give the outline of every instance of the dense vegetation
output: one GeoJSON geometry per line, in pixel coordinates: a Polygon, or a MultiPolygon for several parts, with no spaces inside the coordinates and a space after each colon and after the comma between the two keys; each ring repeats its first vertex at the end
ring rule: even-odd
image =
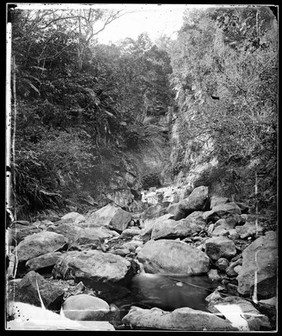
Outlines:
{"type": "Polygon", "coordinates": [[[276,224],[277,166],[277,110],[278,88],[278,31],[276,19],[269,7],[264,6],[260,7],[249,6],[245,7],[216,8],[204,11],[197,10],[187,11],[183,26],[170,52],[173,67],[172,82],[176,91],[176,98],[179,110],[178,114],[179,124],[178,131],[180,138],[178,145],[178,154],[171,167],[189,171],[191,156],[187,156],[187,143],[191,143],[189,151],[201,153],[209,140],[212,144],[211,149],[201,159],[206,161],[212,156],[218,160],[217,166],[204,172],[196,182],[196,185],[207,184],[216,191],[228,196],[233,195],[238,199],[250,202],[254,211],[256,203],[261,215],[266,211],[271,222],[276,224]],[[257,174],[258,195],[254,195],[257,174]]]}
{"type": "Polygon", "coordinates": [[[127,38],[116,44],[107,45],[99,44],[96,39],[99,29],[93,30],[98,22],[102,28],[121,14],[94,9],[71,11],[38,10],[34,11],[16,11],[13,22],[13,50],[16,91],[13,98],[17,105],[15,155],[15,163],[12,168],[16,183],[13,187],[15,195],[15,207],[19,217],[48,208],[60,208],[72,205],[78,206],[80,200],[90,195],[95,201],[99,200],[117,177],[116,173],[121,170],[131,171],[141,182],[145,175],[152,176],[155,172],[142,164],[142,153],[150,151],[157,153],[166,160],[163,150],[169,144],[169,131],[160,125],[160,120],[173,111],[178,127],[179,138],[176,152],[162,174],[172,177],[180,172],[188,173],[191,162],[187,151],[199,154],[209,140],[213,149],[201,158],[205,160],[215,157],[218,162],[217,166],[205,172],[195,184],[208,184],[213,190],[219,184],[223,193],[233,194],[241,200],[251,200],[253,207],[258,201],[261,214],[266,211],[272,223],[276,221],[277,166],[278,31],[276,18],[267,6],[236,6],[187,11],[184,17],[184,22],[176,40],[163,37],[154,43],[143,33],[135,40],[127,38]],[[254,199],[255,172],[259,172],[259,193],[254,199]]]}
{"type": "Polygon", "coordinates": [[[153,45],[146,34],[141,34],[136,41],[128,38],[116,45],[106,45],[98,44],[92,27],[99,22],[110,22],[120,13],[89,9],[84,11],[48,11],[44,10],[32,11],[16,11],[13,22],[13,55],[15,62],[16,94],[17,102],[15,160],[14,172],[16,182],[14,187],[16,204],[15,205],[19,215],[36,212],[48,208],[73,205],[79,208],[79,202],[89,196],[99,201],[110,187],[110,183],[117,179],[116,172],[129,170],[136,176],[142,176],[142,165],[138,162],[143,149],[155,150],[162,147],[165,141],[165,135],[154,120],[165,114],[173,98],[167,75],[171,72],[170,61],[166,52],[153,45]]]}

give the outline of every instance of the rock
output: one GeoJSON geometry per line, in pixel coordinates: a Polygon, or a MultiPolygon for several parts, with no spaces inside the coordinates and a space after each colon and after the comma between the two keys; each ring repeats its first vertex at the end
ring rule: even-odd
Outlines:
{"type": "Polygon", "coordinates": [[[43,219],[45,220],[38,220],[32,224],[34,225],[41,229],[46,230],[49,226],[54,224],[54,222],[52,222],[52,221],[48,219],[43,219]]]}
{"type": "Polygon", "coordinates": [[[174,216],[177,214],[179,207],[179,203],[175,203],[171,204],[167,207],[166,212],[166,213],[170,214],[174,216]]]}
{"type": "Polygon", "coordinates": [[[125,242],[126,243],[119,244],[110,248],[109,252],[115,254],[122,256],[125,256],[136,253],[136,249],[139,247],[140,249],[142,245],[143,247],[143,242],[139,240],[135,239],[133,239],[133,240],[125,242]]]}
{"type": "Polygon", "coordinates": [[[189,274],[207,273],[209,269],[209,258],[201,251],[195,247],[192,247],[185,243],[178,241],[174,241],[165,239],[161,239],[157,241],[149,240],[138,253],[137,258],[144,266],[145,271],[149,273],[166,273],[189,274]]]}
{"type": "Polygon", "coordinates": [[[124,257],[125,257],[131,254],[130,250],[128,249],[130,248],[123,247],[119,247],[121,248],[116,248],[113,250],[112,248],[111,253],[112,253],[119,256],[124,257]]]}
{"type": "Polygon", "coordinates": [[[65,301],[62,306],[64,316],[72,320],[87,321],[94,321],[105,320],[105,316],[110,312],[110,308],[107,302],[97,297],[92,296],[87,294],[78,294],[80,295],[69,296],[65,301]]]}
{"type": "Polygon", "coordinates": [[[58,259],[62,254],[61,252],[51,252],[31,259],[27,261],[25,265],[26,267],[29,271],[33,270],[35,271],[40,270],[54,266],[58,259]]]}
{"type": "MultiPolygon", "coordinates": [[[[211,301],[208,307],[210,311],[214,313],[219,313],[215,306],[219,304],[225,306],[227,309],[229,305],[234,305],[239,307],[239,310],[241,310],[241,314],[243,318],[247,323],[248,329],[251,331],[270,330],[270,325],[269,320],[267,316],[263,315],[248,301],[240,297],[236,296],[230,296],[222,298],[221,297],[211,301]]],[[[233,326],[239,329],[239,325],[235,323],[239,323],[239,316],[237,320],[233,322],[233,326]]]]}
{"type": "Polygon", "coordinates": [[[218,274],[218,270],[216,269],[210,269],[210,271],[208,273],[208,277],[213,281],[217,281],[221,280],[221,276],[218,274]]]}
{"type": "Polygon", "coordinates": [[[203,215],[203,218],[208,222],[210,221],[215,222],[219,219],[225,217],[236,214],[241,215],[241,211],[239,207],[233,202],[229,202],[231,203],[221,204],[220,204],[212,208],[213,209],[209,211],[205,211],[203,215]]]}
{"type": "Polygon", "coordinates": [[[122,245],[122,247],[127,249],[131,252],[135,252],[136,248],[139,247],[143,246],[143,242],[138,240],[134,240],[127,242],[122,245]]]}
{"type": "Polygon", "coordinates": [[[34,225],[25,226],[20,224],[14,224],[8,231],[9,239],[8,237],[10,246],[17,246],[20,242],[24,240],[24,238],[32,234],[41,232],[43,230],[34,225]]]}
{"type": "Polygon", "coordinates": [[[175,309],[174,311],[170,312],[159,309],[160,308],[144,309],[134,306],[130,310],[127,315],[123,317],[122,321],[125,325],[130,326],[136,329],[146,329],[190,331],[225,331],[238,330],[232,327],[231,324],[213,314],[193,309],[187,307],[175,309]]]}
{"type": "Polygon", "coordinates": [[[221,225],[216,227],[215,227],[211,234],[213,236],[228,236],[229,232],[226,228],[225,226],[221,225]]]}
{"type": "Polygon", "coordinates": [[[235,230],[237,229],[232,229],[228,231],[229,235],[228,233],[228,238],[232,240],[235,240],[239,238],[239,235],[237,231],[235,230]]]}
{"type": "Polygon", "coordinates": [[[88,225],[88,227],[94,227],[105,226],[111,229],[115,230],[120,233],[127,228],[128,225],[132,218],[132,215],[128,212],[124,210],[119,207],[112,204],[109,204],[98,210],[92,214],[86,217],[86,222],[88,225]]]}
{"type": "Polygon", "coordinates": [[[72,251],[64,253],[58,260],[52,271],[54,278],[73,279],[81,281],[86,280],[101,282],[110,282],[115,283],[125,279],[129,272],[132,264],[126,259],[111,253],[106,253],[96,250],[91,250],[89,251],[72,251]]]}
{"type": "Polygon", "coordinates": [[[140,235],[142,233],[141,229],[137,228],[129,228],[127,229],[126,229],[121,233],[120,238],[127,239],[131,239],[132,237],[140,235]]]}
{"type": "Polygon", "coordinates": [[[225,237],[221,236],[217,237],[213,237],[206,240],[205,245],[205,249],[206,253],[209,257],[211,260],[216,261],[221,257],[225,257],[225,258],[229,259],[235,256],[236,254],[236,249],[235,245],[233,241],[225,237]]]}
{"type": "Polygon", "coordinates": [[[43,232],[33,234],[27,237],[15,248],[15,252],[17,256],[19,262],[26,261],[44,254],[57,251],[63,248],[67,241],[63,235],[52,232],[46,231],[41,231],[43,232]]]}
{"type": "Polygon", "coordinates": [[[226,270],[226,274],[230,277],[233,277],[238,275],[238,271],[237,273],[238,268],[235,270],[236,267],[241,265],[242,264],[242,260],[241,258],[235,261],[232,261],[229,265],[226,270]]]}
{"type": "Polygon", "coordinates": [[[247,214],[241,214],[242,224],[245,224],[248,219],[249,215],[247,214]]]}
{"type": "MultiPolygon", "coordinates": [[[[212,293],[205,298],[206,303],[207,302],[211,302],[222,298],[221,293],[220,295],[220,291],[217,287],[212,293]]],[[[219,287],[221,288],[220,285],[219,287]]],[[[217,271],[216,269],[215,271],[217,271]]]]}
{"type": "Polygon", "coordinates": [[[227,229],[225,230],[230,230],[234,228],[237,225],[241,223],[242,219],[240,215],[238,214],[233,214],[226,216],[224,217],[226,218],[222,218],[217,221],[216,220],[215,227],[220,226],[222,226],[227,229]]]}
{"type": "MultiPolygon", "coordinates": [[[[114,190],[106,195],[109,201],[110,200],[114,202],[114,204],[115,204],[120,207],[127,208],[134,202],[134,196],[131,192],[130,188],[123,186],[125,187],[121,189],[121,188],[117,186],[119,190],[114,190]]],[[[121,176],[121,180],[123,180],[122,178],[121,176]]],[[[114,189],[116,188],[115,186],[114,189]]]]}
{"type": "MultiPolygon", "coordinates": [[[[185,199],[179,203],[179,211],[184,213],[186,215],[185,217],[190,214],[194,211],[205,211],[207,208],[209,204],[208,187],[204,186],[200,186],[196,188],[195,188],[189,196],[185,199]]],[[[178,220],[182,218],[178,218],[180,217],[180,213],[175,216],[176,218],[174,219],[178,220]]]]}
{"type": "Polygon", "coordinates": [[[150,207],[143,211],[142,215],[141,216],[143,220],[156,218],[161,216],[165,214],[167,212],[166,207],[163,206],[163,204],[156,203],[158,204],[151,205],[150,207]]]}
{"type": "Polygon", "coordinates": [[[239,274],[242,268],[242,266],[240,265],[238,265],[234,267],[234,271],[238,274],[239,274]]]}
{"type": "Polygon", "coordinates": [[[66,220],[72,223],[77,224],[81,222],[85,221],[85,217],[82,215],[76,212],[71,212],[65,215],[60,219],[65,220],[66,220]]]}
{"type": "Polygon", "coordinates": [[[171,214],[166,214],[162,216],[157,218],[158,219],[153,219],[145,220],[143,224],[144,224],[144,227],[141,231],[141,236],[143,240],[143,241],[147,241],[151,239],[151,236],[154,225],[158,222],[162,222],[161,223],[170,219],[171,219],[171,214]]]}
{"type": "Polygon", "coordinates": [[[83,228],[85,229],[80,229],[77,233],[74,239],[74,245],[82,245],[93,244],[97,247],[100,247],[101,244],[103,239],[102,239],[95,229],[96,228],[83,228]]]}
{"type": "Polygon", "coordinates": [[[228,201],[229,201],[227,197],[222,197],[214,195],[213,194],[210,198],[210,207],[211,209],[218,205],[228,203],[228,201]]]}
{"type": "MultiPolygon", "coordinates": [[[[106,227],[100,226],[102,227],[97,227],[83,228],[83,231],[80,231],[82,233],[83,232],[83,235],[88,233],[89,235],[94,237],[95,236],[101,240],[109,239],[121,236],[114,230],[112,230],[106,227]]],[[[79,233],[78,236],[80,236],[79,233]]]]}
{"type": "Polygon", "coordinates": [[[132,215],[124,210],[120,208],[116,211],[116,212],[112,219],[110,223],[109,228],[115,230],[120,233],[124,230],[126,229],[132,218],[132,215]]]}
{"type": "Polygon", "coordinates": [[[221,271],[225,271],[229,265],[229,261],[225,258],[222,257],[218,259],[215,264],[217,268],[221,271]]]}
{"type": "Polygon", "coordinates": [[[86,330],[87,330],[90,332],[96,331],[100,332],[107,331],[115,331],[115,329],[113,325],[109,322],[105,321],[79,321],[79,324],[82,326],[75,330],[81,331],[86,330]]]}
{"type": "Polygon", "coordinates": [[[276,295],[277,279],[278,254],[277,243],[277,234],[273,231],[268,231],[265,235],[258,238],[245,249],[242,254],[243,257],[242,268],[237,278],[238,282],[238,290],[241,295],[252,295],[254,287],[255,271],[257,271],[257,291],[258,299],[267,299],[276,295]]]}
{"type": "Polygon", "coordinates": [[[232,295],[237,296],[238,294],[238,287],[237,285],[230,282],[228,282],[226,283],[226,287],[228,294],[228,295],[232,295]]]}
{"type": "Polygon", "coordinates": [[[256,235],[260,235],[263,231],[263,229],[261,225],[256,226],[255,222],[248,222],[241,226],[238,226],[235,228],[238,234],[241,239],[245,239],[245,238],[256,235]]]}
{"type": "Polygon", "coordinates": [[[51,281],[47,281],[40,275],[34,271],[31,271],[27,273],[17,285],[14,298],[14,301],[18,301],[31,304],[37,306],[41,307],[41,304],[38,293],[37,284],[39,289],[41,297],[45,307],[48,309],[60,309],[61,304],[63,300],[64,293],[65,293],[63,289],[56,285],[53,285],[51,281]]]}
{"type": "Polygon", "coordinates": [[[47,231],[54,232],[62,235],[65,237],[68,244],[72,244],[74,241],[75,237],[79,231],[80,229],[81,228],[77,226],[72,223],[67,223],[59,222],[58,224],[52,225],[47,228],[47,231]]]}
{"type": "Polygon", "coordinates": [[[187,217],[180,220],[176,221],[172,219],[168,219],[161,221],[160,219],[156,220],[152,230],[151,239],[168,238],[184,238],[194,233],[198,233],[204,228],[206,224],[202,217],[203,212],[199,211],[195,211],[187,217]]]}

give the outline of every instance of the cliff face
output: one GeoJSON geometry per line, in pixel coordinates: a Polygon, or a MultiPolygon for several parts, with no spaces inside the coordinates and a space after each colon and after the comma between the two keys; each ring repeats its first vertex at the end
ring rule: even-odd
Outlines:
{"type": "Polygon", "coordinates": [[[193,116],[193,111],[182,110],[173,116],[171,123],[170,142],[170,150],[168,164],[162,174],[166,183],[172,183],[178,185],[184,184],[188,185],[192,188],[194,188],[194,183],[201,175],[205,171],[218,164],[216,157],[212,155],[213,148],[213,139],[207,134],[200,134],[195,136],[189,135],[189,121],[193,116]]]}
{"type": "Polygon", "coordinates": [[[150,116],[145,118],[144,123],[148,128],[153,127],[155,128],[156,136],[150,138],[139,150],[125,152],[121,154],[124,158],[123,158],[121,167],[115,167],[111,180],[107,187],[105,189],[106,198],[112,200],[117,204],[132,211],[140,211],[141,189],[147,189],[151,187],[159,187],[164,183],[163,174],[164,166],[169,162],[170,150],[170,138],[171,128],[173,124],[172,119],[172,108],[168,107],[166,114],[155,116],[150,116]]]}

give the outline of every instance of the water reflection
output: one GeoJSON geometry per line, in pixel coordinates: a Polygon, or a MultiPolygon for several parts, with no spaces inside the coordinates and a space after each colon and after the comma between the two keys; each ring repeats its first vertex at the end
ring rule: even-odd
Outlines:
{"type": "Polygon", "coordinates": [[[216,286],[206,275],[200,276],[190,276],[154,274],[140,273],[133,277],[130,288],[133,303],[136,305],[148,308],[154,307],[158,307],[165,310],[173,310],[182,307],[189,307],[195,309],[207,311],[207,303],[205,299],[213,290],[216,286]]]}

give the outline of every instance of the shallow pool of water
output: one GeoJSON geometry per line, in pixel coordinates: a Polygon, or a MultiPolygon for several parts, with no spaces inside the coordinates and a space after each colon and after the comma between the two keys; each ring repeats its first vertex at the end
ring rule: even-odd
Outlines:
{"type": "Polygon", "coordinates": [[[216,288],[216,284],[211,281],[206,275],[200,276],[190,276],[172,275],[154,274],[142,273],[134,276],[128,287],[130,293],[122,299],[114,302],[120,309],[126,313],[130,307],[133,305],[149,309],[153,307],[158,307],[164,310],[172,311],[173,310],[182,307],[188,307],[200,310],[207,311],[207,303],[204,299],[216,288]]]}

